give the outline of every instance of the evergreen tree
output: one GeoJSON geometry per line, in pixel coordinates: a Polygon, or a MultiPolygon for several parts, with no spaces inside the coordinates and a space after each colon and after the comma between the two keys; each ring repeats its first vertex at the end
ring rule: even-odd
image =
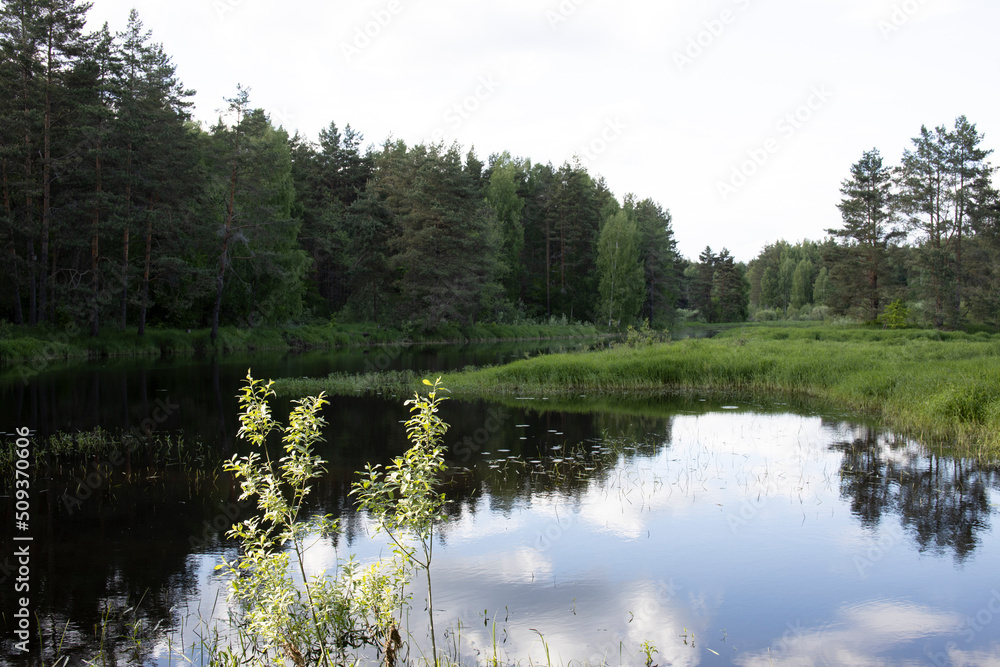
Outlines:
{"type": "Polygon", "coordinates": [[[599,229],[601,203],[595,183],[583,168],[566,164],[558,171],[553,180],[546,221],[550,261],[548,273],[550,282],[549,294],[552,310],[571,320],[589,318],[594,310],[597,285],[595,279],[595,243],[599,229]]]}
{"type": "Polygon", "coordinates": [[[224,203],[217,212],[220,222],[214,301],[210,316],[213,340],[217,337],[222,311],[224,292],[231,274],[239,277],[239,288],[233,291],[228,301],[233,315],[253,327],[259,315],[266,321],[282,321],[298,315],[301,309],[308,258],[296,242],[300,222],[292,216],[294,191],[288,135],[282,130],[273,128],[262,110],[249,108],[249,92],[240,86],[236,97],[230,100],[231,125],[218,124],[213,130],[217,164],[217,191],[224,203]]]}
{"type": "Polygon", "coordinates": [[[716,310],[716,303],[712,300],[716,266],[718,259],[709,245],[699,255],[693,282],[690,289],[691,307],[699,311],[707,322],[716,322],[718,314],[716,310]]]}
{"type": "Polygon", "coordinates": [[[312,259],[311,282],[318,293],[326,310],[338,311],[349,299],[347,286],[350,279],[347,274],[355,260],[346,249],[351,240],[347,235],[345,215],[348,208],[360,197],[374,171],[373,156],[361,152],[362,135],[347,125],[342,132],[332,123],[320,132],[318,148],[297,136],[292,139],[293,173],[298,195],[297,214],[302,220],[300,243],[312,259]]]}
{"type": "Polygon", "coordinates": [[[850,283],[842,286],[867,312],[867,319],[873,321],[879,315],[884,287],[888,245],[905,234],[895,228],[891,191],[892,183],[890,168],[884,166],[877,148],[865,152],[860,160],[851,167],[851,177],[843,182],[841,188],[843,198],[839,206],[844,224],[843,228],[826,230],[833,236],[843,241],[843,249],[835,255],[836,261],[848,263],[838,274],[850,283]]]}
{"type": "Polygon", "coordinates": [[[72,87],[68,84],[88,47],[89,38],[83,33],[89,4],[78,4],[76,0],[42,0],[40,4],[38,53],[41,61],[42,115],[41,144],[41,220],[38,244],[38,319],[54,318],[55,306],[54,286],[57,262],[51,255],[53,212],[55,174],[67,157],[68,147],[59,141],[67,129],[67,122],[77,116],[79,102],[70,92],[72,87]]]}
{"type": "Polygon", "coordinates": [[[672,323],[679,294],[680,274],[678,268],[678,255],[672,227],[672,218],[670,213],[650,199],[645,199],[635,205],[634,213],[640,234],[640,256],[644,269],[645,292],[642,315],[653,327],[663,327],[672,323]]]}
{"type": "Polygon", "coordinates": [[[551,164],[533,164],[529,161],[524,161],[524,182],[518,187],[518,195],[525,203],[522,215],[524,230],[524,247],[522,253],[524,272],[522,294],[526,310],[532,316],[545,319],[552,317],[551,300],[551,282],[552,248],[551,223],[548,213],[555,172],[551,164]]]}
{"type": "Polygon", "coordinates": [[[714,263],[716,268],[712,288],[712,300],[714,304],[714,311],[718,322],[740,322],[745,321],[747,317],[749,298],[749,285],[744,277],[744,271],[737,264],[727,249],[723,248],[714,263]]]}
{"type": "Polygon", "coordinates": [[[349,206],[344,218],[344,227],[348,241],[347,256],[352,259],[347,274],[351,290],[350,303],[362,321],[382,322],[381,315],[387,310],[383,305],[391,298],[393,285],[396,281],[390,262],[390,241],[399,233],[395,218],[373,188],[366,191],[349,206]]]}
{"type": "Polygon", "coordinates": [[[400,141],[393,145],[387,144],[380,161],[377,191],[398,222],[400,233],[390,240],[393,267],[400,271],[399,288],[402,298],[402,315],[431,327],[452,323],[474,323],[482,308],[493,308],[499,288],[496,278],[498,270],[497,260],[500,238],[495,215],[482,198],[474,178],[463,166],[457,145],[446,149],[441,145],[417,146],[409,150],[400,141]]]}
{"type": "Polygon", "coordinates": [[[963,115],[956,120],[953,132],[940,125],[932,131],[923,126],[918,137],[913,138],[913,148],[905,150],[898,176],[901,203],[910,229],[922,237],[919,255],[921,268],[926,275],[926,293],[932,304],[932,321],[935,326],[959,326],[963,319],[963,287],[966,281],[963,259],[963,244],[970,234],[977,211],[987,209],[995,195],[989,181],[994,170],[987,161],[990,151],[980,147],[983,135],[963,115]]]}

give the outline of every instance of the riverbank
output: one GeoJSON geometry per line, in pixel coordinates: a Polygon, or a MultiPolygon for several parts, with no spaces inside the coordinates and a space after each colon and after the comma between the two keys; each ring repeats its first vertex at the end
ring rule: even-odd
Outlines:
{"type": "MultiPolygon", "coordinates": [[[[546,355],[499,366],[445,374],[442,382],[456,398],[566,397],[583,394],[644,395],[683,391],[721,392],[810,398],[879,419],[886,426],[923,441],[956,444],[977,455],[1000,456],[1000,336],[915,330],[889,331],[857,327],[823,327],[798,328],[758,327],[729,330],[712,339],[694,339],[635,347],[619,346],[592,352],[546,355]]],[[[357,376],[335,375],[319,380],[284,380],[277,384],[283,394],[309,395],[324,390],[331,394],[404,393],[416,389],[419,378],[411,372],[357,376]]]]}
{"type": "Polygon", "coordinates": [[[76,328],[59,329],[50,327],[16,327],[9,325],[0,328],[0,366],[45,366],[57,361],[118,357],[156,357],[218,353],[320,349],[405,343],[458,343],[509,340],[535,340],[594,337],[601,334],[593,325],[480,324],[462,327],[452,325],[431,329],[397,329],[380,327],[374,324],[342,324],[338,325],[306,325],[290,327],[260,327],[252,329],[221,327],[217,340],[212,342],[209,329],[187,330],[149,328],[142,337],[131,331],[102,331],[99,336],[92,337],[76,328]]]}

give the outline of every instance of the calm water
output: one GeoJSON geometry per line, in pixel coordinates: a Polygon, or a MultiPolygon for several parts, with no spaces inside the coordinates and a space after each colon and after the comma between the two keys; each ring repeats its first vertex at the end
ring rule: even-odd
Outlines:
{"type": "MultiPolygon", "coordinates": [[[[490,655],[494,627],[503,658],[512,663],[545,662],[547,649],[554,663],[643,664],[642,642],[654,644],[658,665],[1000,665],[1000,469],[926,454],[919,446],[837,414],[796,413],[789,406],[693,398],[621,401],[612,409],[583,397],[568,405],[538,397],[506,403],[445,403],[450,460],[464,470],[449,482],[449,521],[440,528],[433,569],[439,643],[467,663],[490,655]]],[[[143,627],[142,664],[184,664],[176,654],[195,645],[208,624],[227,615],[226,583],[213,567],[236,550],[222,539],[237,492],[228,476],[215,474],[217,460],[236,450],[236,392],[249,364],[256,376],[319,375],[340,368],[361,370],[372,357],[351,355],[266,356],[213,363],[191,361],[68,368],[2,387],[4,424],[45,429],[132,428],[160,412],[159,429],[198,433],[211,447],[206,464],[151,471],[102,461],[111,475],[88,478],[54,471],[33,482],[32,608],[41,619],[46,647],[58,645],[78,663],[96,654],[95,626],[106,609],[136,609],[143,627]]],[[[351,553],[368,562],[388,550],[383,540],[371,538],[369,518],[353,511],[346,495],[353,473],[369,461],[384,461],[405,448],[401,423],[409,415],[398,401],[337,398],[324,414],[330,424],[323,452],[331,472],[315,489],[316,510],[342,518],[342,533],[311,548],[306,566],[317,574],[351,553]]],[[[435,370],[532,353],[524,347],[413,350],[388,355],[390,364],[435,370]]],[[[408,630],[418,643],[425,639],[423,599],[417,589],[408,630]]],[[[6,624],[14,609],[12,581],[0,581],[6,624]]],[[[12,657],[11,627],[5,626],[2,656],[11,664],[28,664],[12,657]]],[[[119,664],[136,663],[123,642],[114,647],[119,664]]],[[[14,518],[6,509],[1,534],[9,546],[14,518]]]]}

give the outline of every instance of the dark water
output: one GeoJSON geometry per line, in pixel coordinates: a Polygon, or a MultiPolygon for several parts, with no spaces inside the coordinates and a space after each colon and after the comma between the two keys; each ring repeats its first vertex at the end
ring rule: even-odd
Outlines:
{"type": "MultiPolygon", "coordinates": [[[[643,664],[642,642],[653,644],[659,665],[1000,665],[1000,472],[996,467],[927,454],[921,447],[839,414],[807,412],[764,402],[700,400],[697,396],[598,403],[584,396],[568,404],[538,396],[505,403],[445,403],[450,462],[461,471],[448,480],[449,520],[440,529],[433,567],[439,641],[464,662],[491,657],[494,627],[501,657],[511,663],[570,663],[643,664]]],[[[140,453],[43,469],[32,483],[31,608],[43,627],[28,659],[14,655],[14,573],[0,579],[4,618],[2,658],[11,664],[40,664],[38,646],[44,644],[49,665],[59,643],[73,665],[95,657],[100,643],[93,628],[125,616],[141,628],[137,653],[124,640],[105,644],[118,664],[184,664],[180,652],[199,662],[198,639],[227,614],[226,581],[213,569],[222,556],[235,557],[234,546],[222,539],[231,519],[241,514],[232,478],[219,472],[218,461],[238,449],[235,395],[249,365],[257,377],[308,375],[386,365],[434,370],[501,361],[533,352],[532,345],[388,350],[384,360],[357,351],[344,354],[270,355],[209,361],[103,364],[68,368],[0,388],[6,430],[28,425],[41,437],[56,430],[141,428],[148,419],[159,431],[197,434],[206,444],[182,464],[147,467],[140,453]]],[[[382,462],[406,448],[401,423],[409,414],[397,400],[338,398],[323,413],[329,424],[322,452],[331,473],[316,486],[314,509],[341,518],[343,531],[310,549],[306,569],[317,574],[351,553],[367,563],[388,551],[384,539],[370,537],[370,520],[352,509],[347,493],[355,472],[367,462],[382,462]]],[[[14,504],[4,501],[1,560],[14,552],[14,504]]],[[[408,629],[419,644],[426,636],[419,589],[408,629]]]]}

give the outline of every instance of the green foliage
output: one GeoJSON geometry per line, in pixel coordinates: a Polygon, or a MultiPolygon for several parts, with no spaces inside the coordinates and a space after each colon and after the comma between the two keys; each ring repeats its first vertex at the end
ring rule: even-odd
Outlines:
{"type": "Polygon", "coordinates": [[[447,390],[442,387],[439,378],[434,382],[422,380],[431,389],[426,397],[415,392],[414,398],[406,401],[413,415],[406,423],[407,436],[412,445],[406,452],[384,468],[367,464],[364,478],[353,484],[351,493],[357,497],[361,508],[371,513],[377,522],[377,530],[386,532],[395,545],[398,554],[408,563],[423,569],[426,574],[429,618],[433,660],[436,665],[438,657],[434,627],[432,589],[430,568],[433,554],[434,524],[446,520],[443,511],[445,496],[436,489],[441,474],[446,468],[441,440],[449,427],[438,415],[440,403],[447,398],[437,394],[447,390]],[[418,547],[408,544],[409,539],[416,540],[418,547]]]}
{"type": "Polygon", "coordinates": [[[633,348],[649,346],[658,343],[666,342],[670,340],[670,334],[668,330],[657,331],[651,328],[648,321],[643,321],[639,329],[630,325],[627,330],[625,337],[621,344],[622,346],[633,348]]]}
{"type": "Polygon", "coordinates": [[[608,327],[616,327],[634,322],[642,305],[644,279],[643,266],[639,259],[640,231],[632,215],[625,209],[614,214],[604,224],[598,240],[597,266],[599,275],[600,311],[602,321],[606,319],[608,327]]]}
{"type": "Polygon", "coordinates": [[[900,329],[904,328],[908,325],[909,315],[909,310],[905,303],[898,299],[886,306],[884,312],[879,316],[877,321],[885,328],[892,329],[900,329]]]}
{"type": "Polygon", "coordinates": [[[892,208],[892,183],[891,170],[884,165],[878,150],[874,149],[864,153],[860,160],[851,167],[851,177],[843,182],[841,189],[843,198],[839,206],[844,224],[842,228],[826,230],[832,235],[844,242],[827,256],[828,261],[837,265],[835,273],[840,277],[843,298],[853,306],[863,311],[867,320],[875,320],[887,287],[889,269],[887,256],[889,245],[906,235],[897,226],[896,216],[892,208]]]}
{"type": "MultiPolygon", "coordinates": [[[[393,631],[392,611],[398,607],[405,574],[397,563],[360,570],[351,560],[341,568],[339,577],[329,578],[325,572],[309,578],[303,565],[308,540],[335,532],[339,526],[327,516],[304,518],[306,500],[311,491],[311,482],[325,472],[324,461],[312,453],[314,445],[322,439],[321,430],[325,423],[319,412],[327,402],[323,395],[299,399],[281,436],[284,456],[273,462],[266,443],[270,434],[281,427],[273,418],[268,401],[274,395],[272,383],[255,380],[248,372],[247,383],[240,396],[241,411],[239,436],[248,441],[256,450],[242,457],[235,456],[223,466],[240,480],[242,499],[257,498],[258,515],[234,525],[228,534],[241,542],[241,558],[219,565],[233,576],[231,583],[232,596],[241,603],[242,615],[238,625],[244,647],[251,646],[255,665],[285,659],[296,665],[342,664],[348,650],[366,645],[382,645],[393,631]]],[[[220,657],[237,663],[234,648],[225,648],[220,657]]]]}

